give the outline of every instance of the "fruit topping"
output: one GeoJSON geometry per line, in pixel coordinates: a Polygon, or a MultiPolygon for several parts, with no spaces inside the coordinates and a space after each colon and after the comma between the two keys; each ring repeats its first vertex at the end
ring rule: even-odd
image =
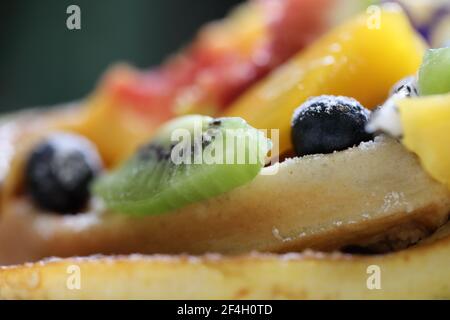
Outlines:
{"type": "Polygon", "coordinates": [[[442,94],[450,92],[450,47],[447,48],[431,49],[426,52],[424,59],[419,71],[419,90],[421,95],[425,95],[442,94]]]}
{"type": "Polygon", "coordinates": [[[26,190],[36,205],[43,209],[59,213],[70,214],[75,214],[84,208],[89,197],[89,186],[93,179],[99,172],[102,166],[101,161],[96,148],[91,142],[81,136],[65,133],[57,133],[48,137],[34,148],[26,163],[25,172],[25,182],[26,190]]]}
{"type": "Polygon", "coordinates": [[[339,96],[325,96],[314,97],[308,100],[295,111],[292,121],[292,142],[297,155],[302,156],[310,154],[327,153],[343,150],[356,145],[362,142],[371,140],[373,137],[364,130],[369,117],[370,111],[366,109],[357,101],[351,98],[339,96]]]}
{"type": "MultiPolygon", "coordinates": [[[[143,117],[127,109],[114,104],[115,102],[103,92],[99,92],[94,96],[90,97],[85,108],[78,109],[74,117],[78,121],[72,121],[61,129],[76,132],[92,141],[98,148],[105,166],[108,168],[117,166],[132,155],[138,146],[142,145],[152,136],[162,120],[157,117],[153,119],[143,117]]],[[[125,72],[124,69],[120,70],[116,69],[118,73],[125,72]]]]}
{"type": "Polygon", "coordinates": [[[410,150],[418,155],[425,170],[434,178],[438,181],[450,187],[450,127],[450,94],[438,95],[398,100],[397,103],[400,113],[403,130],[403,138],[402,143],[410,150]]]}
{"type": "Polygon", "coordinates": [[[308,46],[329,29],[357,12],[362,12],[369,5],[368,1],[354,0],[256,0],[245,2],[234,10],[224,19],[209,24],[202,28],[190,45],[172,56],[160,66],[147,70],[137,70],[128,66],[117,66],[110,69],[105,75],[94,93],[87,99],[86,116],[81,118],[76,128],[67,128],[88,137],[98,146],[106,166],[113,167],[121,163],[133,153],[136,148],[153,135],[152,128],[156,128],[166,121],[176,116],[188,114],[200,114],[217,116],[250,87],[299,51],[308,46]]]}
{"type": "Polygon", "coordinates": [[[369,131],[383,131],[397,137],[402,137],[402,143],[419,157],[424,168],[430,175],[438,181],[450,188],[450,155],[449,151],[450,139],[448,133],[450,129],[450,48],[430,49],[426,54],[419,72],[419,78],[418,82],[420,97],[409,94],[410,90],[401,85],[392,91],[397,91],[378,111],[374,113],[367,127],[369,131]]]}
{"type": "Polygon", "coordinates": [[[215,119],[205,116],[192,115],[178,118],[167,123],[159,131],[151,143],[141,148],[134,157],[118,169],[99,179],[94,186],[94,192],[103,199],[107,207],[117,212],[140,215],[157,214],[179,208],[187,204],[215,196],[247,183],[255,177],[264,165],[264,159],[270,147],[269,142],[261,132],[251,127],[242,118],[223,118],[215,119]]]}
{"type": "Polygon", "coordinates": [[[397,6],[391,4],[387,6],[381,6],[379,28],[370,28],[367,24],[368,18],[366,14],[355,17],[326,35],[298,54],[243,95],[228,109],[225,115],[243,117],[251,125],[257,128],[279,129],[280,144],[278,149],[282,153],[292,149],[290,134],[290,119],[295,108],[312,96],[324,94],[341,95],[355,98],[368,108],[374,108],[384,101],[391,86],[401,78],[415,73],[419,67],[425,48],[423,43],[411,26],[403,11],[397,6]]]}
{"type": "Polygon", "coordinates": [[[357,12],[365,11],[368,1],[353,0],[258,0],[247,2],[239,6],[224,19],[209,24],[202,28],[192,43],[186,48],[158,67],[149,71],[137,72],[123,81],[123,77],[108,76],[108,92],[123,106],[154,117],[191,113],[214,114],[225,108],[249,87],[279,65],[304,48],[337,22],[341,22],[357,12]]]}

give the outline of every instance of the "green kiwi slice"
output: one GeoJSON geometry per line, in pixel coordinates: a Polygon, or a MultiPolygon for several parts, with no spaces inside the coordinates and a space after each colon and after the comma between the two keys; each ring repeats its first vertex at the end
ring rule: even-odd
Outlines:
{"type": "Polygon", "coordinates": [[[419,78],[418,82],[420,95],[425,95],[444,94],[450,92],[450,46],[445,48],[433,49],[428,50],[425,56],[419,71],[419,78]]]}
{"type": "Polygon", "coordinates": [[[94,183],[93,190],[94,194],[101,198],[110,210],[121,213],[139,215],[153,215],[168,212],[191,203],[203,200],[226,192],[250,181],[259,173],[265,162],[265,157],[271,146],[270,142],[262,132],[250,126],[241,118],[214,118],[196,115],[191,115],[174,119],[162,127],[151,142],[139,149],[133,157],[118,169],[101,177],[94,183]]]}

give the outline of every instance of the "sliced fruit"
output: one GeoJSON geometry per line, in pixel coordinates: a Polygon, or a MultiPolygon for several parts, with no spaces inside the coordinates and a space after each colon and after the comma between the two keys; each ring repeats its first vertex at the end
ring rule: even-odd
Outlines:
{"type": "Polygon", "coordinates": [[[295,108],[311,96],[326,94],[341,95],[353,97],[369,108],[373,108],[384,100],[391,86],[399,79],[415,73],[420,65],[425,46],[410,25],[406,16],[400,8],[391,4],[381,8],[379,25],[371,27],[368,23],[369,15],[362,14],[334,30],[297,55],[239,98],[224,114],[228,116],[239,116],[245,118],[253,127],[280,130],[280,152],[291,149],[290,134],[290,119],[295,108]]]}
{"type": "Polygon", "coordinates": [[[419,71],[419,91],[421,95],[445,94],[450,92],[450,47],[446,48],[430,49],[426,52],[424,59],[419,71]]]}
{"type": "Polygon", "coordinates": [[[227,18],[207,25],[200,32],[192,44],[159,67],[147,72],[136,72],[127,82],[112,78],[110,90],[122,104],[143,114],[158,116],[163,108],[167,113],[183,114],[188,113],[215,114],[225,108],[255,82],[309,44],[335,24],[362,10],[368,5],[368,1],[352,0],[262,0],[247,2],[233,10],[227,18]],[[115,80],[119,81],[119,86],[115,85],[115,80]]]}
{"type": "Polygon", "coordinates": [[[450,188],[450,94],[398,100],[397,103],[400,111],[401,121],[403,129],[403,144],[409,149],[418,155],[424,168],[436,179],[450,188]]]}
{"type": "Polygon", "coordinates": [[[108,166],[116,166],[129,156],[139,144],[148,139],[157,127],[176,115],[197,113],[215,115],[225,108],[249,87],[298,51],[306,46],[338,21],[342,21],[350,15],[363,9],[368,3],[358,0],[263,0],[261,1],[250,1],[240,6],[225,19],[205,26],[199,33],[194,42],[160,66],[149,71],[140,71],[131,67],[117,66],[108,71],[101,81],[97,89],[87,102],[87,110],[74,130],[87,136],[97,144],[108,166]]]}
{"type": "MultiPolygon", "coordinates": [[[[64,123],[62,120],[58,125],[59,129],[74,131],[87,137],[96,144],[107,167],[115,167],[127,159],[134,153],[138,146],[146,142],[154,133],[163,121],[169,118],[165,116],[150,118],[145,118],[120,105],[106,93],[104,89],[101,89],[88,99],[85,106],[78,111],[73,118],[77,120],[64,123]]],[[[115,72],[126,72],[121,67],[115,72]]]]}
{"type": "Polygon", "coordinates": [[[95,192],[103,198],[110,209],[121,213],[142,214],[158,214],[178,208],[190,203],[218,195],[248,182],[256,176],[264,165],[264,158],[269,149],[268,141],[261,132],[249,126],[241,118],[225,118],[215,119],[204,116],[186,116],[171,121],[161,128],[150,144],[140,149],[133,159],[128,162],[122,167],[103,178],[95,185],[95,192]]]}

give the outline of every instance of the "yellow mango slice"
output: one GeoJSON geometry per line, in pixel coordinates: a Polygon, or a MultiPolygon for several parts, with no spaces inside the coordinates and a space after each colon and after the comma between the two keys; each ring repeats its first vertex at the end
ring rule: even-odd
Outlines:
{"type": "Polygon", "coordinates": [[[138,147],[148,141],[156,128],[160,125],[157,121],[153,122],[149,118],[144,120],[134,113],[118,106],[111,97],[101,91],[93,95],[81,111],[78,121],[60,125],[65,129],[77,132],[87,137],[96,144],[105,162],[108,167],[115,167],[134,153],[138,147]]]}
{"type": "Polygon", "coordinates": [[[437,180],[450,188],[450,94],[440,95],[398,100],[397,102],[400,112],[403,129],[403,144],[410,150],[416,153],[419,157],[423,166],[428,173],[437,180]]]}
{"type": "Polygon", "coordinates": [[[401,8],[393,4],[379,8],[379,13],[362,14],[335,29],[301,52],[247,92],[225,112],[224,116],[241,116],[253,126],[262,129],[280,129],[280,153],[291,149],[290,126],[293,111],[309,97],[325,94],[352,96],[369,108],[375,107],[385,99],[391,86],[401,78],[415,73],[420,65],[424,51],[426,46],[413,29],[401,8]]]}

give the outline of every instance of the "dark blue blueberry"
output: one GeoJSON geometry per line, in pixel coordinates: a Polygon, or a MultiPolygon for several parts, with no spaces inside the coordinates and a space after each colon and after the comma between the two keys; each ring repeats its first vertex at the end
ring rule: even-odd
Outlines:
{"type": "Polygon", "coordinates": [[[308,100],[295,111],[292,121],[292,129],[291,136],[295,152],[298,156],[302,156],[310,154],[330,153],[346,149],[362,142],[371,140],[373,137],[364,130],[369,117],[370,111],[364,108],[359,102],[354,99],[340,96],[325,96],[314,97],[308,100]]]}
{"type": "Polygon", "coordinates": [[[36,205],[42,209],[58,213],[71,214],[76,214],[85,207],[90,195],[89,190],[89,186],[93,179],[101,169],[101,161],[95,146],[83,137],[72,134],[59,133],[51,136],[39,144],[32,150],[25,167],[25,182],[26,190],[36,205]]]}

